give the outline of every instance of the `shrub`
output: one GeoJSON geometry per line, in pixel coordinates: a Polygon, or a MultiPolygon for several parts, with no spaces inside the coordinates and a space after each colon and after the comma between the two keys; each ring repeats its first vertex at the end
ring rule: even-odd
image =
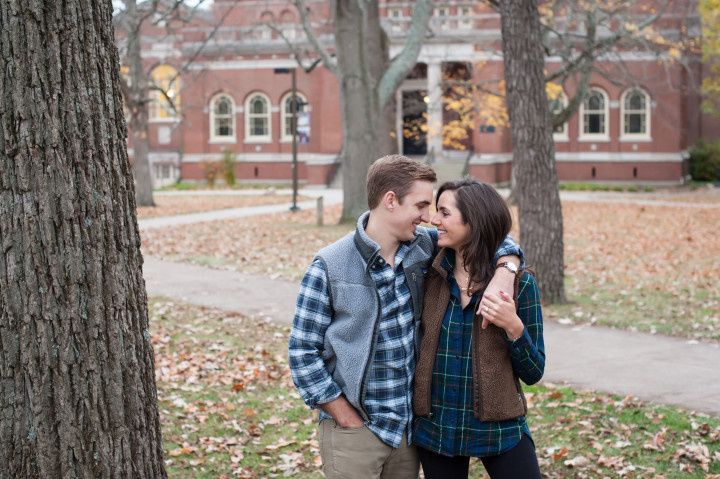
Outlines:
{"type": "Polygon", "coordinates": [[[229,149],[223,150],[223,177],[227,186],[234,186],[236,183],[235,168],[236,160],[235,153],[229,149]]]}
{"type": "Polygon", "coordinates": [[[218,162],[212,161],[203,161],[202,164],[203,174],[207,182],[208,186],[214,187],[217,177],[222,169],[222,165],[218,162]]]}
{"type": "Polygon", "coordinates": [[[713,181],[720,180],[720,140],[716,140],[712,142],[707,142],[700,139],[690,151],[689,166],[691,176],[694,181],[713,181]]]}

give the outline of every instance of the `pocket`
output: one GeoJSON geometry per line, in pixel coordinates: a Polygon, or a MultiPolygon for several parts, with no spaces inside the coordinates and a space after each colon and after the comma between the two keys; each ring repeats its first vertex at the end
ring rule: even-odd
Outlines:
{"type": "Polygon", "coordinates": [[[343,427],[339,425],[333,420],[333,424],[334,430],[335,431],[346,434],[347,433],[352,433],[361,431],[365,429],[366,427],[364,423],[363,425],[356,427],[343,427]]]}

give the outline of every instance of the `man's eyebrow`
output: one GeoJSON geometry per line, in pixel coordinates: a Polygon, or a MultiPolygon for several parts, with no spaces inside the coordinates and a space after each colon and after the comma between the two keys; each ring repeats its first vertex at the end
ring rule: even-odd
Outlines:
{"type": "Polygon", "coordinates": [[[428,201],[422,201],[417,203],[416,202],[416,206],[426,206],[430,205],[430,202],[428,201]]]}

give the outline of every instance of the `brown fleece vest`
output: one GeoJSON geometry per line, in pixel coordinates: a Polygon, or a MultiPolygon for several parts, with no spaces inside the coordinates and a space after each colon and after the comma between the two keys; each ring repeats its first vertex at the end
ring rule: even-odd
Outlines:
{"type": "MultiPolygon", "coordinates": [[[[474,415],[482,421],[495,421],[506,420],[525,415],[527,411],[526,400],[517,377],[513,372],[507,337],[503,329],[491,324],[485,329],[481,328],[482,318],[479,314],[475,316],[472,332],[472,360],[474,415]]],[[[434,261],[425,278],[425,292],[421,323],[421,342],[414,380],[413,411],[416,416],[431,416],[431,390],[433,370],[435,363],[441,326],[450,298],[450,291],[447,279],[447,272],[441,265],[446,253],[446,249],[441,249],[434,261]]],[[[516,299],[518,284],[516,280],[514,295],[516,299]]]]}

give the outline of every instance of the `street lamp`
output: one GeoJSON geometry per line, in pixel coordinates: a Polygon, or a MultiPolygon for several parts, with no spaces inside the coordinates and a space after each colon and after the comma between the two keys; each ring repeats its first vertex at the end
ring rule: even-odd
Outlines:
{"type": "MultiPolygon", "coordinates": [[[[293,191],[293,197],[292,204],[290,211],[294,212],[300,210],[297,205],[298,183],[297,145],[297,100],[296,77],[296,68],[274,68],[274,74],[284,74],[291,73],[291,79],[292,90],[291,97],[291,123],[292,145],[292,169],[293,191]]],[[[281,105],[281,114],[284,115],[284,105],[281,105]]]]}

